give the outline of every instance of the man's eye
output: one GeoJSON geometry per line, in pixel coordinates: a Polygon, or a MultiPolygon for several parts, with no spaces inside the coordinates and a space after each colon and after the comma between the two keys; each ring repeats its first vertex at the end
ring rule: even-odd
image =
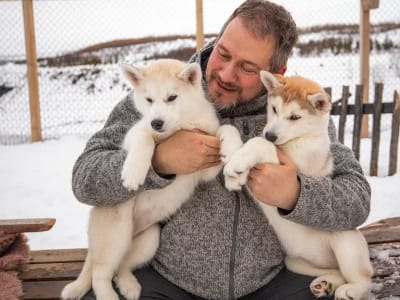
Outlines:
{"type": "Polygon", "coordinates": [[[175,99],[179,96],[175,95],[170,95],[167,99],[168,102],[173,102],[175,100],[177,100],[175,99]]]}
{"type": "Polygon", "coordinates": [[[275,106],[272,107],[273,113],[275,113],[276,115],[277,111],[276,109],[275,106]]]}
{"type": "Polygon", "coordinates": [[[148,97],[146,97],[146,101],[149,103],[153,103],[153,99],[148,97]]]}
{"type": "Polygon", "coordinates": [[[230,56],[229,55],[224,53],[218,52],[219,56],[224,60],[229,60],[230,56]]]}
{"type": "Polygon", "coordinates": [[[251,74],[255,74],[257,73],[257,69],[256,71],[253,67],[245,66],[247,65],[242,65],[241,68],[245,73],[251,74]]]}
{"type": "Polygon", "coordinates": [[[294,114],[292,115],[291,115],[289,119],[293,121],[295,121],[301,118],[301,116],[294,114]]]}

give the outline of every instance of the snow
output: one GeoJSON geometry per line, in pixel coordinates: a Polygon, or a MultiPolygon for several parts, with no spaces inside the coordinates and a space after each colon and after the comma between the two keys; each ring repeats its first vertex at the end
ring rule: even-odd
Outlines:
{"type": "MultiPolygon", "coordinates": [[[[80,203],[75,199],[71,190],[71,177],[73,164],[85,146],[86,139],[73,136],[67,136],[57,140],[10,146],[0,145],[0,219],[52,217],[58,219],[52,230],[45,232],[28,234],[32,249],[65,248],[78,248],[87,246],[86,232],[88,216],[90,207],[80,203]]],[[[400,174],[399,172],[393,176],[367,177],[372,189],[372,198],[371,213],[365,224],[389,217],[400,216],[399,192],[400,174]]],[[[360,160],[364,170],[369,170],[368,160],[370,139],[363,139],[361,149],[366,149],[361,154],[360,160]]],[[[387,148],[380,153],[382,157],[388,156],[387,148]]],[[[397,169],[400,170],[400,162],[397,169]]],[[[348,135],[347,140],[351,140],[348,135]]]]}
{"type": "MultiPolygon", "coordinates": [[[[57,140],[17,145],[0,145],[0,219],[53,217],[57,219],[54,228],[47,232],[29,234],[31,249],[62,248],[78,248],[87,246],[86,234],[88,215],[90,207],[80,203],[74,198],[71,188],[71,177],[73,164],[84,148],[87,137],[76,134],[65,136],[57,140]]],[[[51,124],[42,130],[49,133],[59,131],[66,127],[78,127],[84,122],[92,124],[93,131],[103,125],[104,118],[115,104],[127,91],[120,87],[111,91],[107,88],[120,72],[118,64],[99,66],[101,76],[94,79],[97,88],[96,93],[82,95],[91,79],[73,86],[68,80],[70,73],[83,71],[81,67],[71,67],[59,76],[57,69],[41,69],[41,89],[45,85],[52,95],[43,106],[50,107],[43,114],[44,124],[51,124]],[[64,106],[73,107],[77,110],[68,112],[75,118],[73,123],[66,117],[53,118],[52,114],[55,110],[66,111],[64,106]],[[103,106],[94,108],[94,102],[101,102],[103,106]],[[80,102],[80,105],[72,105],[72,101],[80,102]],[[61,77],[54,81],[54,76],[61,77]]],[[[142,23],[143,19],[129,18],[127,5],[135,1],[127,0],[113,0],[113,7],[93,5],[95,0],[84,1],[79,11],[83,15],[88,12],[97,15],[98,25],[89,25],[96,29],[96,35],[91,30],[83,31],[73,39],[74,44],[65,44],[58,39],[71,39],[70,35],[54,32],[55,36],[45,39],[38,34],[38,52],[43,55],[72,49],[61,49],[60,44],[79,48],[95,42],[140,35],[132,30],[139,28],[141,37],[152,34],[162,35],[174,33],[190,34],[194,32],[192,14],[188,18],[187,11],[194,11],[194,1],[180,0],[174,1],[173,7],[186,7],[175,11],[171,18],[180,22],[164,22],[162,26],[157,26],[157,30],[133,24],[131,26],[121,25],[123,20],[142,23]],[[102,6],[105,11],[116,9],[121,18],[114,18],[112,22],[102,22],[107,14],[97,9],[102,6]],[[116,36],[109,26],[116,26],[120,35],[116,36]],[[51,46],[58,45],[55,51],[51,46]],[[108,29],[101,27],[106,24],[108,29]]],[[[362,139],[360,162],[372,188],[371,212],[366,224],[388,217],[400,216],[400,170],[392,177],[386,176],[388,167],[390,127],[383,121],[378,177],[368,176],[371,139],[362,139]]],[[[302,58],[294,56],[289,62],[288,76],[295,73],[315,79],[323,86],[333,86],[334,93],[340,93],[339,83],[346,82],[352,89],[357,81],[358,65],[353,61],[359,59],[356,54],[337,56],[334,61],[325,56],[302,58]],[[348,66],[347,73],[339,72],[339,65],[348,66]]],[[[336,0],[309,0],[306,5],[294,0],[275,1],[283,4],[292,12],[296,21],[300,27],[329,23],[357,23],[359,19],[359,1],[347,0],[348,10],[345,14],[340,11],[343,7],[335,5],[336,0]],[[320,13],[327,10],[328,14],[320,13]]],[[[6,125],[13,130],[8,134],[16,135],[28,127],[29,118],[8,118],[20,108],[14,99],[25,99],[27,91],[24,82],[26,66],[9,63],[0,67],[1,81],[18,87],[1,98],[0,119],[9,121],[0,123],[0,132],[7,132],[6,125]]],[[[80,24],[78,10],[72,10],[72,2],[60,1],[36,1],[35,6],[37,29],[50,24],[40,20],[45,17],[60,21],[57,26],[65,28],[73,24],[80,24]],[[69,12],[76,20],[64,25],[59,14],[69,12]]],[[[399,70],[392,67],[398,59],[387,54],[372,54],[371,59],[372,82],[382,81],[391,98],[393,90],[399,86],[389,79],[398,78],[399,70]]],[[[204,11],[213,14],[205,16],[205,32],[216,32],[231,11],[239,4],[242,0],[228,1],[204,1],[204,11]]],[[[12,13],[20,10],[20,2],[1,2],[0,21],[0,28],[4,28],[14,37],[24,35],[11,19],[12,13]]],[[[397,12],[388,6],[390,1],[380,0],[380,6],[385,12],[385,21],[399,21],[397,12]]],[[[2,48],[6,43],[0,44],[0,58],[19,56],[22,53],[8,53],[8,49],[23,49],[23,44],[20,39],[15,38],[16,48],[2,48]]],[[[160,0],[148,0],[145,7],[151,6],[150,1],[159,8],[160,13],[169,9],[164,7],[169,2],[160,0]]],[[[351,145],[351,132],[346,130],[345,144],[351,145]]],[[[136,57],[125,57],[125,61],[140,61],[140,51],[136,57]]],[[[371,21],[377,23],[376,15],[372,12],[371,21]]],[[[153,22],[157,25],[157,21],[165,17],[158,15],[153,22]]],[[[400,150],[397,171],[400,169],[400,150]]],[[[340,95],[334,95],[333,99],[337,99],[340,95]]],[[[24,108],[28,112],[27,104],[24,108]]]]}

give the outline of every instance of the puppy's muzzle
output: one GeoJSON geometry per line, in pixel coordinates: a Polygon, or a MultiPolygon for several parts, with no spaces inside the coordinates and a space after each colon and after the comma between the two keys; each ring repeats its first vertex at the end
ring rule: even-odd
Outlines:
{"type": "Polygon", "coordinates": [[[277,140],[277,135],[271,132],[266,132],[265,134],[265,138],[269,141],[273,143],[277,140]]]}
{"type": "Polygon", "coordinates": [[[151,127],[156,131],[161,132],[163,131],[164,121],[160,119],[155,119],[151,121],[151,127]]]}

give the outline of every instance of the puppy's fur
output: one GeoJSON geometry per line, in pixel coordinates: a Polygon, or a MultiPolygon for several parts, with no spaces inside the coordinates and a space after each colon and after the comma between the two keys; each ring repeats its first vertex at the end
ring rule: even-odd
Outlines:
{"type": "MultiPolygon", "coordinates": [[[[177,175],[174,182],[162,189],[139,192],[129,201],[110,207],[93,207],[90,215],[88,236],[89,240],[88,254],[84,266],[78,279],[66,286],[62,292],[62,299],[80,299],[92,286],[97,300],[113,300],[119,299],[111,284],[113,279],[121,294],[128,300],[139,299],[141,288],[131,271],[148,262],[154,255],[159,245],[159,227],[156,222],[169,218],[189,197],[199,182],[213,179],[223,166],[217,166],[186,175],[177,175]]],[[[197,63],[187,65],[176,60],[165,59],[157,61],[145,68],[141,68],[125,65],[123,71],[133,85],[135,94],[134,104],[143,117],[128,131],[122,146],[128,153],[122,169],[122,177],[123,185],[130,190],[137,190],[144,182],[150,167],[155,145],[181,129],[191,130],[196,128],[212,135],[217,135],[221,141],[221,152],[222,160],[229,159],[231,154],[241,146],[240,135],[234,127],[226,125],[220,127],[213,105],[204,96],[201,84],[201,69],[197,63]]]]}
{"type": "MultiPolygon", "coordinates": [[[[236,190],[246,183],[249,171],[255,164],[264,162],[279,163],[275,147],[277,146],[294,161],[300,173],[310,176],[328,176],[332,171],[333,166],[328,133],[329,113],[331,106],[329,97],[319,85],[310,80],[300,77],[289,77],[275,76],[268,72],[261,70],[260,77],[269,94],[267,110],[267,123],[263,131],[264,137],[256,137],[251,139],[238,150],[224,168],[226,187],[231,190],[236,190]]],[[[372,271],[367,244],[361,233],[356,230],[333,232],[320,230],[292,222],[280,216],[276,208],[257,200],[277,234],[279,240],[286,255],[285,263],[288,268],[297,273],[318,277],[309,285],[312,292],[317,298],[335,293],[335,300],[354,300],[367,299],[370,290],[372,271]]]]}

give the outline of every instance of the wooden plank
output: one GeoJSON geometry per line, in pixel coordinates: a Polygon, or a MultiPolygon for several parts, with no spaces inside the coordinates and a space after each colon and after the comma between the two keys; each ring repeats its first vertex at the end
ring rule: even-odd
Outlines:
{"type": "Polygon", "coordinates": [[[358,161],[360,157],[360,143],[361,135],[362,115],[363,117],[362,110],[363,88],[361,85],[357,85],[356,88],[355,100],[355,104],[354,109],[355,107],[354,121],[353,132],[352,149],[355,155],[355,157],[356,157],[358,161]]]}
{"type": "Polygon", "coordinates": [[[398,148],[399,138],[400,116],[400,97],[397,91],[394,91],[393,107],[392,120],[391,139],[390,143],[389,162],[389,170],[388,175],[390,176],[394,175],[397,171],[397,160],[398,148]]]}
{"type": "Polygon", "coordinates": [[[382,107],[383,85],[382,83],[375,83],[374,108],[373,120],[372,137],[371,155],[370,162],[370,176],[377,176],[378,170],[378,163],[379,153],[380,141],[381,119],[382,107]]]}
{"type": "Polygon", "coordinates": [[[25,264],[21,265],[18,271],[20,279],[25,281],[36,280],[40,279],[41,280],[68,280],[77,278],[83,266],[83,262],[64,262],[62,263],[57,263],[35,264],[25,264]]]}
{"type": "Polygon", "coordinates": [[[61,292],[65,285],[73,280],[67,280],[65,281],[33,281],[23,282],[22,286],[24,295],[22,299],[47,299],[45,300],[54,299],[60,299],[61,292]]]}
{"type": "Polygon", "coordinates": [[[38,72],[36,48],[34,21],[33,0],[26,0],[22,2],[24,22],[26,57],[27,72],[29,93],[29,103],[31,123],[31,138],[32,142],[38,141],[42,141],[41,122],[40,109],[38,72]]]}
{"type": "Polygon", "coordinates": [[[396,242],[400,242],[400,217],[393,217],[395,218],[390,218],[378,221],[364,226],[359,229],[366,239],[369,244],[382,243],[396,242]]]}
{"type": "Polygon", "coordinates": [[[7,233],[13,233],[32,232],[36,232],[47,231],[52,228],[56,221],[56,219],[52,218],[33,218],[31,219],[10,219],[0,220],[0,231],[7,233]]]}
{"type": "MultiPolygon", "coordinates": [[[[337,102],[333,103],[333,106],[331,111],[331,115],[338,115],[342,114],[342,109],[341,102],[341,98],[339,102],[337,102]]],[[[368,104],[363,104],[362,107],[362,112],[364,115],[369,114],[373,114],[374,112],[374,106],[373,102],[368,104]]],[[[394,104],[391,102],[386,102],[382,104],[382,113],[386,114],[387,113],[392,113],[394,108],[394,104]]],[[[356,110],[355,105],[353,104],[348,104],[346,112],[347,115],[354,115],[356,110]]]]}
{"type": "Polygon", "coordinates": [[[61,249],[39,250],[31,251],[31,257],[28,263],[39,263],[62,262],[84,262],[87,252],[87,248],[77,248],[75,249],[61,249]]]}

